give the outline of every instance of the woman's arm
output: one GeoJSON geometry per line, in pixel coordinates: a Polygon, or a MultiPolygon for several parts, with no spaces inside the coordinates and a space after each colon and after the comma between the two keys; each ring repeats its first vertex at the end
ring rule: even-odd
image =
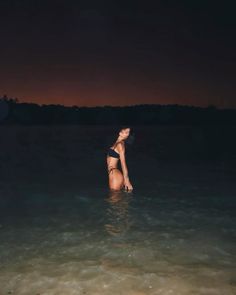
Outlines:
{"type": "Polygon", "coordinates": [[[124,182],[125,190],[130,191],[134,190],[133,189],[133,187],[131,183],[130,182],[128,174],[128,171],[125,158],[125,145],[123,144],[119,144],[119,148],[118,148],[120,156],[121,165],[123,173],[124,178],[124,182]]]}
{"type": "Polygon", "coordinates": [[[125,145],[123,144],[118,144],[117,147],[118,150],[120,155],[121,167],[122,167],[123,175],[125,180],[129,180],[128,172],[125,156],[125,145]]]}

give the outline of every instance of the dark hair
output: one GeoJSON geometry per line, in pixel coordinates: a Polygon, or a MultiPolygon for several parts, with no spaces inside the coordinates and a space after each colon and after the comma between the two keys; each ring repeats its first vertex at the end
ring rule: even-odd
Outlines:
{"type": "Polygon", "coordinates": [[[123,125],[119,128],[119,131],[121,131],[121,130],[129,128],[130,130],[130,131],[129,135],[125,141],[126,144],[131,145],[133,144],[135,138],[135,134],[133,128],[131,126],[123,125]]]}
{"type": "Polygon", "coordinates": [[[112,132],[112,136],[111,134],[107,137],[106,141],[106,145],[105,143],[104,147],[107,151],[107,148],[111,147],[112,143],[113,145],[117,138],[117,133],[124,129],[130,128],[130,133],[128,137],[125,141],[128,151],[129,150],[134,141],[135,137],[135,135],[132,127],[124,125],[123,125],[118,128],[114,128],[118,131],[116,132],[112,132]]]}

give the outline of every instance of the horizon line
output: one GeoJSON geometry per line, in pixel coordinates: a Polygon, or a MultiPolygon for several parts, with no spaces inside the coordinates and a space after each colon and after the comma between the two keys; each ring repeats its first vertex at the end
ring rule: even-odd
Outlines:
{"type": "Polygon", "coordinates": [[[1,100],[5,98],[11,100],[15,100],[17,104],[33,104],[41,106],[60,106],[68,108],[101,108],[105,107],[116,108],[128,107],[147,106],[172,106],[191,107],[203,109],[212,108],[224,110],[232,110],[230,109],[236,110],[236,107],[221,107],[214,104],[210,104],[206,106],[195,105],[189,104],[167,103],[168,104],[154,103],[147,103],[120,105],[110,105],[106,104],[100,105],[91,106],[81,105],[66,105],[58,103],[47,103],[49,104],[33,102],[23,101],[16,97],[10,97],[6,94],[5,94],[0,97],[0,101],[1,100]]]}

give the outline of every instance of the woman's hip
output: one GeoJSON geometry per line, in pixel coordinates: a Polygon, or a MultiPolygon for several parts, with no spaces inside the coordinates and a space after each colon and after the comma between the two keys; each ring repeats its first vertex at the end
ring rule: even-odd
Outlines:
{"type": "Polygon", "coordinates": [[[123,175],[119,169],[120,168],[112,168],[108,170],[109,179],[110,178],[114,179],[113,178],[118,180],[122,180],[123,182],[123,175]]]}

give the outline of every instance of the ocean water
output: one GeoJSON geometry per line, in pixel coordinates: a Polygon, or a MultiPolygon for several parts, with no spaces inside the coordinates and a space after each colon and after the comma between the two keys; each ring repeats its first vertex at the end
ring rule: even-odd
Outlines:
{"type": "MultiPolygon", "coordinates": [[[[19,167],[11,170],[1,182],[0,215],[0,294],[35,295],[113,294],[136,295],[152,294],[161,295],[232,295],[236,293],[236,203],[235,176],[229,163],[225,161],[195,161],[181,157],[155,157],[154,153],[144,154],[142,148],[134,150],[129,159],[130,175],[134,188],[134,192],[110,192],[106,185],[106,170],[99,179],[99,169],[103,167],[99,159],[93,171],[87,158],[82,162],[83,151],[73,170],[61,175],[52,175],[49,167],[32,178],[33,164],[22,172],[25,178],[21,177],[19,167]],[[82,178],[83,173],[79,170],[87,168],[84,172],[86,176],[91,175],[89,179],[82,178]],[[77,178],[73,177],[78,170],[77,178]]],[[[59,157],[56,152],[48,157],[46,163],[58,163],[59,157]]],[[[38,153],[38,149],[31,147],[32,157],[38,153]]],[[[15,163],[21,160],[12,158],[11,166],[16,167],[15,163]]],[[[75,152],[72,159],[79,157],[75,152]]]]}

